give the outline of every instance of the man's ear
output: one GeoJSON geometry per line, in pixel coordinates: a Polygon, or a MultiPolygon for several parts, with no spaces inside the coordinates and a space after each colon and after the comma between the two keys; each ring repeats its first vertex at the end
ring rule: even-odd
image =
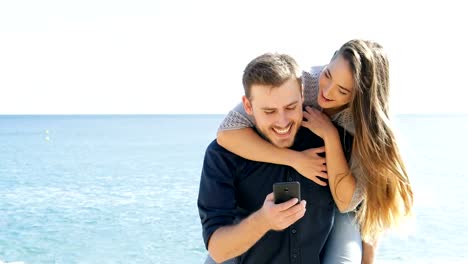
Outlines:
{"type": "Polygon", "coordinates": [[[242,97],[242,102],[245,110],[248,115],[253,115],[253,112],[252,105],[249,99],[245,96],[242,97]]]}

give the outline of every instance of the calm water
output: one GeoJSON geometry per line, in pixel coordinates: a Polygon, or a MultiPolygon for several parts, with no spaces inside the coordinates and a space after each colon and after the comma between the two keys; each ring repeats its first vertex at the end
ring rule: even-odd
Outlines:
{"type": "MultiPolygon", "coordinates": [[[[0,116],[0,261],[21,261],[28,264],[35,263],[202,263],[206,253],[202,241],[200,224],[196,204],[200,171],[205,148],[213,138],[222,116],[0,116]]],[[[416,195],[415,207],[416,219],[411,232],[405,236],[390,233],[383,239],[378,254],[378,263],[468,263],[468,236],[467,178],[468,116],[401,116],[396,120],[402,147],[416,195]]]]}

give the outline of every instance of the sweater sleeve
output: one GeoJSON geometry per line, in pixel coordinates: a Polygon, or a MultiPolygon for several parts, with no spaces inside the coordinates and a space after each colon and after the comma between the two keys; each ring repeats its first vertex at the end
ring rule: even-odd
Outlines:
{"type": "Polygon", "coordinates": [[[242,103],[239,103],[236,107],[229,112],[220,125],[218,129],[218,131],[232,130],[250,127],[254,127],[255,123],[254,119],[246,113],[242,103]]]}
{"type": "Polygon", "coordinates": [[[319,78],[321,73],[324,66],[314,66],[310,68],[310,71],[303,71],[302,74],[302,82],[304,94],[304,105],[307,106],[313,106],[314,108],[321,109],[317,102],[318,93],[319,87],[319,78]]]}

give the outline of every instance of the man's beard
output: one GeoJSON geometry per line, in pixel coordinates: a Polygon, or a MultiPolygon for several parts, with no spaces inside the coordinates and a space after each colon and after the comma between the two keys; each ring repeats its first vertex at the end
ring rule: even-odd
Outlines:
{"type": "MultiPolygon", "coordinates": [[[[293,135],[291,143],[287,146],[276,145],[270,138],[257,127],[257,125],[254,126],[253,128],[261,138],[268,142],[274,146],[280,148],[287,148],[291,147],[294,143],[296,139],[297,133],[300,127],[298,129],[295,124],[296,123],[294,123],[289,126],[291,126],[290,130],[291,129],[290,133],[294,134],[293,135]]],[[[252,115],[252,118],[256,124],[258,124],[254,117],[252,115]]],[[[272,127],[273,126],[270,126],[266,129],[271,130],[269,129],[273,130],[272,127]]],[[[276,132],[272,131],[271,133],[275,133],[276,132]]]]}
{"type": "MultiPolygon", "coordinates": [[[[253,127],[255,131],[256,131],[259,136],[268,142],[272,144],[274,143],[261,131],[257,127],[257,125],[253,125],[255,126],[253,127]]],[[[256,122],[255,116],[252,115],[251,118],[253,119],[254,123],[254,124],[258,124],[257,120],[256,122]]]]}

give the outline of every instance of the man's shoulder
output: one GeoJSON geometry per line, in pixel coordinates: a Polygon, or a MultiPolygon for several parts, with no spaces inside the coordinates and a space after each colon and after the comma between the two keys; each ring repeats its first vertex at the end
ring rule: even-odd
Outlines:
{"type": "MultiPolygon", "coordinates": [[[[312,132],[308,128],[301,127],[298,132],[296,137],[295,144],[290,148],[294,150],[301,151],[311,148],[315,148],[324,146],[324,140],[312,132]]],[[[350,160],[352,151],[353,143],[353,135],[345,130],[344,128],[336,124],[334,124],[338,131],[341,143],[345,156],[348,161],[350,160]]]]}
{"type": "Polygon", "coordinates": [[[218,155],[225,157],[223,158],[235,159],[239,158],[239,156],[226,149],[222,146],[218,144],[217,140],[215,139],[208,145],[206,149],[205,156],[218,155]]]}
{"type": "Polygon", "coordinates": [[[294,144],[292,148],[292,149],[300,151],[310,148],[320,147],[324,145],[324,141],[318,136],[312,132],[307,128],[303,127],[300,127],[296,135],[295,143],[294,144]]]}
{"type": "Polygon", "coordinates": [[[229,151],[220,145],[218,143],[216,139],[215,139],[211,141],[208,145],[206,149],[208,151],[214,151],[225,152],[229,152],[229,151]]]}

